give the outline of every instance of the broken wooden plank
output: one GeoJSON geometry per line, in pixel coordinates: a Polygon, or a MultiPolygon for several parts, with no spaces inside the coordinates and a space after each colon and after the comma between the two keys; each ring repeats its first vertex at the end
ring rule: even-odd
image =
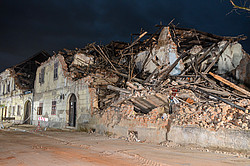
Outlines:
{"type": "Polygon", "coordinates": [[[169,97],[160,93],[157,93],[153,96],[156,98],[166,104],[169,104],[168,98],[169,97]]]}
{"type": "Polygon", "coordinates": [[[203,78],[209,82],[212,87],[216,88],[220,88],[216,83],[216,82],[208,78],[205,74],[201,73],[199,73],[200,75],[201,77],[199,77],[199,78],[194,82],[198,84],[199,83],[201,78],[202,77],[203,78]]]}
{"type": "Polygon", "coordinates": [[[114,69],[117,71],[117,70],[110,60],[109,59],[105,54],[99,45],[98,44],[98,48],[102,51],[101,52],[103,55],[114,69]]]}
{"type": "Polygon", "coordinates": [[[139,111],[142,113],[146,114],[151,110],[142,106],[138,103],[135,101],[134,103],[131,99],[131,101],[135,109],[136,112],[138,110],[139,111]],[[137,109],[137,110],[136,110],[136,109],[137,109]]]}
{"type": "Polygon", "coordinates": [[[144,82],[144,84],[150,82],[151,79],[158,71],[159,70],[157,66],[155,69],[148,77],[144,82]]]}
{"type": "Polygon", "coordinates": [[[216,43],[213,44],[207,49],[205,53],[200,56],[197,60],[197,63],[200,64],[203,60],[210,52],[214,47],[214,46],[218,44],[216,43]]]}
{"type": "MultiPolygon", "coordinates": [[[[129,78],[127,77],[129,76],[125,74],[118,71],[112,70],[111,71],[113,72],[123,77],[129,78]]],[[[145,81],[134,77],[130,79],[132,80],[142,83],[145,81]]]]}
{"type": "Polygon", "coordinates": [[[152,97],[151,95],[146,97],[147,99],[146,100],[153,105],[157,106],[155,107],[160,107],[165,104],[165,102],[164,104],[161,100],[157,100],[157,98],[153,96],[152,97]]]}
{"type": "Polygon", "coordinates": [[[218,54],[215,59],[207,68],[204,72],[205,74],[209,72],[209,71],[219,59],[219,58],[223,53],[226,49],[230,43],[230,41],[227,41],[227,42],[224,46],[223,48],[218,54]]]}
{"type": "Polygon", "coordinates": [[[250,92],[238,86],[227,80],[223,78],[218,75],[215,74],[211,72],[208,73],[216,79],[229,86],[235,89],[244,94],[245,94],[250,97],[250,92]]]}
{"type": "Polygon", "coordinates": [[[101,56],[105,61],[110,63],[110,64],[114,69],[114,70],[118,71],[117,70],[110,60],[109,59],[104,53],[98,44],[98,48],[102,51],[101,53],[94,45],[93,43],[92,46],[101,56]]]}
{"type": "Polygon", "coordinates": [[[124,49],[125,50],[126,50],[134,46],[141,38],[147,34],[147,32],[145,32],[141,34],[131,45],[124,49]]]}
{"type": "Polygon", "coordinates": [[[231,105],[231,106],[241,110],[247,113],[248,113],[248,110],[242,107],[227,100],[219,97],[215,95],[205,91],[199,88],[196,88],[196,89],[209,95],[210,96],[211,96],[227,104],[231,105]]]}
{"type": "Polygon", "coordinates": [[[182,98],[176,97],[175,96],[176,99],[188,105],[193,108],[195,108],[195,106],[189,103],[184,100],[180,99],[182,98]]]}
{"type": "MultiPolygon", "coordinates": [[[[203,54],[202,56],[198,57],[197,62],[197,66],[199,64],[199,60],[204,58],[201,57],[205,57],[211,50],[215,45],[215,43],[207,49],[203,54]]],[[[190,70],[192,67],[190,64],[189,67],[185,70],[182,71],[181,75],[185,75],[189,70],[190,72],[190,70]]],[[[193,56],[198,56],[204,49],[201,50],[197,53],[193,56]]],[[[192,62],[193,61],[189,62],[192,63],[192,62]]]]}
{"type": "Polygon", "coordinates": [[[225,96],[230,96],[230,93],[225,91],[221,91],[212,89],[201,87],[198,88],[201,89],[207,92],[208,92],[220,95],[225,96]]]}
{"type": "Polygon", "coordinates": [[[108,89],[115,91],[118,91],[124,93],[130,94],[132,92],[126,89],[119,88],[111,85],[108,85],[107,88],[108,89]]]}
{"type": "Polygon", "coordinates": [[[141,87],[143,86],[138,83],[137,84],[135,83],[130,82],[126,82],[126,85],[131,88],[135,90],[143,90],[144,88],[145,87],[141,87]]]}
{"type": "Polygon", "coordinates": [[[172,65],[168,67],[165,71],[159,78],[159,82],[157,84],[158,87],[163,79],[164,80],[174,68],[179,62],[182,58],[184,58],[187,54],[185,51],[181,56],[177,57],[179,58],[177,59],[176,60],[172,65]]]}
{"type": "Polygon", "coordinates": [[[154,104],[152,104],[146,100],[142,98],[135,98],[135,100],[149,108],[152,109],[156,107],[154,104]]]}
{"type": "Polygon", "coordinates": [[[145,110],[149,110],[151,108],[149,107],[148,107],[142,103],[136,100],[134,99],[136,98],[132,98],[129,100],[131,100],[133,104],[134,104],[145,110]]]}
{"type": "Polygon", "coordinates": [[[129,99],[125,98],[122,98],[120,99],[119,99],[112,103],[111,106],[119,106],[120,105],[127,100],[129,99]]]}

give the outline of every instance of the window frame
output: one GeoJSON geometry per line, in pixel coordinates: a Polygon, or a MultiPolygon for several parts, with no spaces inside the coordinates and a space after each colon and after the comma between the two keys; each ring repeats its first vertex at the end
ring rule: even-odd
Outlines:
{"type": "Polygon", "coordinates": [[[52,106],[51,115],[56,115],[56,101],[54,99],[52,102],[52,106]]]}
{"type": "Polygon", "coordinates": [[[37,115],[42,115],[43,111],[43,103],[42,102],[38,104],[40,105],[37,107],[37,115]]]}
{"type": "Polygon", "coordinates": [[[15,109],[16,109],[14,105],[12,108],[12,115],[15,116],[15,109]]]}
{"type": "Polygon", "coordinates": [[[17,107],[17,116],[21,116],[21,106],[19,104],[17,107]]]}
{"type": "Polygon", "coordinates": [[[57,80],[58,78],[58,67],[59,63],[57,62],[55,62],[54,65],[54,72],[53,76],[54,80],[57,80]]]}
{"type": "Polygon", "coordinates": [[[6,89],[5,84],[4,82],[3,85],[3,93],[2,94],[4,95],[6,90],[5,87],[6,89]]]}
{"type": "Polygon", "coordinates": [[[17,90],[16,89],[15,81],[13,81],[13,91],[17,90]]]}
{"type": "Polygon", "coordinates": [[[41,72],[39,74],[39,83],[42,84],[44,83],[45,72],[45,68],[44,66],[41,70],[41,72]]]}
{"type": "Polygon", "coordinates": [[[11,92],[10,91],[10,81],[7,85],[7,93],[11,92]]]}

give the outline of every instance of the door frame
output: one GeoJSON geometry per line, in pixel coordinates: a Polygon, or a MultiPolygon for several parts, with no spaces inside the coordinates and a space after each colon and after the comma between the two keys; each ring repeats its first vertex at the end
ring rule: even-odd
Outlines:
{"type": "Polygon", "coordinates": [[[68,104],[68,126],[71,127],[76,127],[76,123],[77,111],[77,98],[75,94],[73,93],[69,95],[68,104]]]}
{"type": "Polygon", "coordinates": [[[26,124],[30,124],[31,122],[31,101],[29,100],[27,100],[24,105],[24,110],[23,123],[26,124]],[[29,117],[30,117],[26,122],[25,120],[29,117]],[[28,116],[27,114],[28,111],[28,116]]]}

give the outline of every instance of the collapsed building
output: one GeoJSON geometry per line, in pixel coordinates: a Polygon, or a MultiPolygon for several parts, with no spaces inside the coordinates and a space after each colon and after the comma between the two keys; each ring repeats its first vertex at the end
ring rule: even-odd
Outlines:
{"type": "Polygon", "coordinates": [[[18,64],[7,69],[0,74],[0,101],[1,109],[0,107],[1,112],[0,116],[1,120],[6,121],[11,120],[15,120],[16,123],[24,123],[31,124],[32,108],[33,98],[34,82],[36,73],[35,72],[38,66],[43,62],[47,60],[50,56],[46,51],[41,51],[36,54],[28,59],[18,64]]]}
{"type": "Polygon", "coordinates": [[[214,146],[244,149],[249,149],[250,142],[249,127],[250,92],[248,90],[250,83],[249,55],[242,48],[238,41],[245,40],[246,36],[224,37],[191,29],[160,25],[154,34],[149,34],[145,31],[138,34],[133,34],[134,41],[130,43],[122,42],[112,42],[106,45],[90,44],[83,48],[77,48],[73,50],[64,49],[55,54],[37,68],[36,77],[34,84],[32,124],[37,125],[39,117],[46,117],[50,121],[41,123],[50,127],[61,128],[73,128],[88,131],[94,131],[102,133],[111,133],[118,136],[132,136],[133,140],[140,141],[159,142],[171,140],[177,143],[194,143],[204,146],[214,146]]]}

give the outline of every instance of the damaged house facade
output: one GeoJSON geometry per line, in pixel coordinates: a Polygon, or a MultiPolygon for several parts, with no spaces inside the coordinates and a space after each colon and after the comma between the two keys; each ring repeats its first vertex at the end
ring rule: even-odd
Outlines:
{"type": "Polygon", "coordinates": [[[32,109],[33,103],[33,98],[34,82],[36,73],[35,72],[40,63],[46,61],[50,55],[44,51],[41,51],[23,62],[12,67],[7,69],[0,74],[0,96],[1,114],[0,116],[3,121],[9,120],[13,120],[17,123],[25,123],[30,124],[32,119],[31,118],[33,113],[32,109]]]}
{"type": "MultiPolygon", "coordinates": [[[[84,123],[86,118],[90,116],[89,112],[90,108],[90,97],[88,87],[85,82],[84,78],[74,81],[71,74],[68,70],[68,68],[64,58],[62,55],[58,54],[58,55],[52,57],[41,65],[37,70],[36,74],[34,99],[33,120],[33,124],[37,125],[39,117],[49,118],[49,127],[60,128],[70,127],[77,128],[80,124],[84,123]]],[[[77,55],[74,55],[72,65],[77,64],[82,64],[77,59],[81,58],[81,54],[77,55]]]]}
{"type": "Polygon", "coordinates": [[[250,56],[242,48],[238,41],[245,40],[246,36],[230,37],[219,36],[191,29],[160,25],[155,33],[151,34],[144,32],[133,35],[134,41],[130,43],[120,42],[112,42],[106,45],[99,45],[92,43],[81,49],[69,50],[65,49],[55,54],[37,68],[34,83],[34,90],[32,104],[32,124],[37,125],[39,117],[48,118],[48,123],[41,123],[42,126],[48,125],[49,127],[82,129],[86,131],[95,131],[101,133],[110,133],[114,135],[127,137],[131,140],[141,142],[147,141],[157,143],[167,141],[173,141],[180,144],[188,144],[192,143],[204,146],[213,146],[250,150],[249,116],[250,104],[250,93],[248,89],[250,82],[250,56]]]}

